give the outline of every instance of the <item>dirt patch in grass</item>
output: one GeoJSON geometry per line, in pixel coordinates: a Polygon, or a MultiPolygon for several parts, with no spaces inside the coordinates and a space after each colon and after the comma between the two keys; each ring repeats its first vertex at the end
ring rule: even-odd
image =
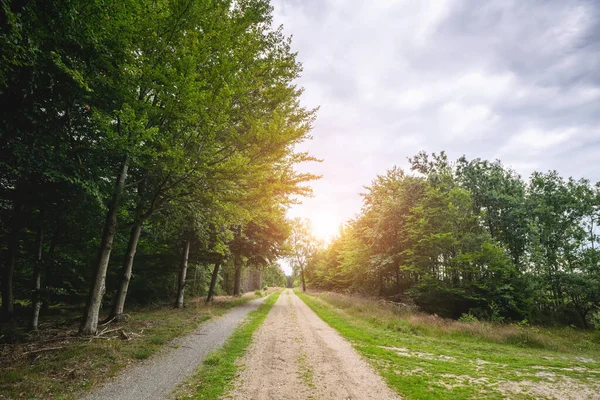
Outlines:
{"type": "Polygon", "coordinates": [[[561,377],[552,382],[545,382],[541,384],[538,382],[527,381],[513,382],[503,382],[498,385],[498,389],[509,397],[514,398],[515,396],[524,397],[543,398],[573,400],[592,400],[600,399],[600,382],[590,382],[583,384],[579,381],[566,377],[561,377]]]}

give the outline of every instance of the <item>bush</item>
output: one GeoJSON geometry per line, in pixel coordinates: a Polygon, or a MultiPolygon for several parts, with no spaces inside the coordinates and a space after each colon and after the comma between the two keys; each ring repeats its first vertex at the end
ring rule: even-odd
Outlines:
{"type": "Polygon", "coordinates": [[[257,290],[254,291],[254,294],[257,296],[263,297],[261,296],[263,296],[263,292],[262,291],[257,289],[257,290]]]}
{"type": "Polygon", "coordinates": [[[263,288],[264,291],[267,291],[268,290],[268,286],[266,284],[263,288]]]}
{"type": "Polygon", "coordinates": [[[599,309],[592,314],[591,321],[592,326],[597,330],[600,331],[600,309],[599,309]]]}
{"type": "Polygon", "coordinates": [[[457,320],[460,322],[469,323],[473,323],[478,322],[478,319],[473,314],[469,313],[463,313],[459,319],[457,320]]]}
{"type": "Polygon", "coordinates": [[[503,323],[505,319],[501,314],[502,310],[501,308],[496,302],[492,301],[489,305],[490,311],[490,319],[492,322],[503,323]]]}

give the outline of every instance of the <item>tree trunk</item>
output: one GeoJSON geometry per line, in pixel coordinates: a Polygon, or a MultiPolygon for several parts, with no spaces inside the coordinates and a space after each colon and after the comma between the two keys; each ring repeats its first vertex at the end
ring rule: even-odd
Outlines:
{"type": "Polygon", "coordinates": [[[192,283],[191,294],[192,297],[196,297],[197,295],[197,289],[196,285],[197,281],[198,268],[199,267],[195,266],[194,271],[194,275],[192,283]]]}
{"type": "Polygon", "coordinates": [[[306,288],[304,272],[304,268],[302,266],[301,269],[301,274],[302,288],[303,292],[306,292],[306,288]]]}
{"type": "Polygon", "coordinates": [[[178,287],[177,298],[175,304],[175,308],[183,308],[184,302],[184,298],[185,284],[187,269],[189,253],[190,245],[190,241],[189,239],[185,242],[183,254],[180,267],[178,279],[178,287]]]}
{"type": "Polygon", "coordinates": [[[262,269],[258,269],[258,279],[257,277],[258,283],[258,290],[262,290],[263,289],[262,274],[262,269]]]}
{"type": "Polygon", "coordinates": [[[241,296],[241,278],[242,266],[241,257],[236,254],[234,257],[235,276],[234,277],[234,286],[233,295],[237,297],[241,296]]]}
{"type": "Polygon", "coordinates": [[[13,278],[16,262],[16,257],[19,245],[19,239],[21,228],[21,205],[19,201],[15,200],[14,203],[14,208],[12,226],[9,239],[7,255],[7,261],[3,272],[2,289],[2,321],[8,321],[12,319],[14,312],[13,278]]]}
{"type": "Polygon", "coordinates": [[[32,297],[32,315],[30,325],[31,330],[37,330],[41,305],[41,283],[42,261],[44,231],[43,226],[43,218],[40,220],[36,236],[37,252],[37,257],[35,265],[34,264],[33,279],[34,285],[32,297]]]}
{"type": "Polygon", "coordinates": [[[223,273],[223,290],[225,291],[227,295],[231,295],[232,293],[230,282],[230,274],[228,270],[228,268],[224,268],[223,273]]]}
{"type": "Polygon", "coordinates": [[[100,309],[105,288],[106,275],[112,249],[114,238],[117,231],[117,215],[121,197],[124,190],[128,167],[128,157],[124,158],[116,183],[112,199],[107,214],[102,236],[98,257],[94,269],[92,284],[81,325],[79,331],[79,335],[91,335],[96,333],[97,329],[100,309]]]}
{"type": "Polygon", "coordinates": [[[41,310],[41,314],[44,315],[48,314],[52,298],[52,290],[47,290],[53,287],[54,281],[52,274],[52,270],[50,266],[50,261],[54,260],[54,256],[58,240],[62,232],[64,213],[64,207],[62,203],[58,210],[55,228],[49,244],[49,249],[46,258],[49,262],[42,263],[42,276],[46,290],[45,296],[42,300],[41,310]]]}
{"type": "Polygon", "coordinates": [[[123,318],[124,306],[127,294],[129,283],[131,278],[134,259],[138,243],[142,230],[142,222],[139,221],[132,227],[130,235],[127,249],[123,263],[117,291],[114,300],[112,309],[108,319],[109,320],[121,321],[123,318]]]}
{"type": "Polygon", "coordinates": [[[210,284],[207,297],[206,302],[209,302],[213,300],[214,294],[215,289],[218,278],[220,263],[221,262],[217,261],[214,266],[214,267],[210,284]]]}

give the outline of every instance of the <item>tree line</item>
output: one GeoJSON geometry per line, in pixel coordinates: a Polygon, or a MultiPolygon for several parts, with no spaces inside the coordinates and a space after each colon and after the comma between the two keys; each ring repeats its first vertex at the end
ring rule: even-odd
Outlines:
{"type": "Polygon", "coordinates": [[[301,88],[294,83],[302,68],[281,29],[272,25],[272,8],[267,0],[97,0],[19,1],[0,2],[0,222],[2,319],[9,322],[19,310],[27,311],[29,327],[37,330],[40,313],[73,306],[84,307],[79,334],[95,334],[102,309],[110,310],[109,321],[123,318],[126,301],[140,303],[170,299],[177,308],[183,306],[186,286],[210,300],[216,292],[240,294],[243,271],[247,266],[263,269],[271,284],[284,284],[286,278],[273,261],[283,253],[291,227],[285,216],[288,205],[310,192],[306,183],[318,177],[295,172],[295,164],[317,160],[293,148],[308,139],[315,112],[300,105],[301,88]]]}
{"type": "Polygon", "coordinates": [[[526,181],[499,161],[469,160],[463,157],[451,163],[444,152],[430,155],[422,152],[409,159],[411,173],[396,167],[377,177],[362,195],[363,205],[361,212],[341,229],[340,234],[328,246],[313,252],[304,271],[308,283],[315,288],[349,291],[415,303],[423,310],[444,316],[457,318],[464,314],[495,321],[526,319],[541,324],[571,324],[588,327],[592,321],[600,321],[600,250],[599,246],[600,184],[584,179],[564,179],[555,171],[544,173],[536,172],[526,181]]]}

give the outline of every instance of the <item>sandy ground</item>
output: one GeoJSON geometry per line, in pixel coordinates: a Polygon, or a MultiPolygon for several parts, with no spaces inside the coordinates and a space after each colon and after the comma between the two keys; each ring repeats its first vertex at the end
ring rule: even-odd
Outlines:
{"type": "Polygon", "coordinates": [[[176,386],[180,382],[193,373],[207,354],[222,346],[242,320],[264,300],[263,298],[250,301],[234,308],[222,316],[205,322],[191,334],[175,340],[165,347],[163,351],[145,361],[128,368],[117,377],[91,392],[83,397],[87,400],[139,400],[166,399],[176,386]]]}
{"type": "Polygon", "coordinates": [[[281,296],[270,312],[264,323],[255,334],[253,342],[245,356],[240,361],[241,371],[234,381],[234,387],[227,398],[232,399],[375,399],[383,400],[399,398],[357,353],[348,342],[324,322],[295,295],[292,290],[287,289],[281,296]]]}

